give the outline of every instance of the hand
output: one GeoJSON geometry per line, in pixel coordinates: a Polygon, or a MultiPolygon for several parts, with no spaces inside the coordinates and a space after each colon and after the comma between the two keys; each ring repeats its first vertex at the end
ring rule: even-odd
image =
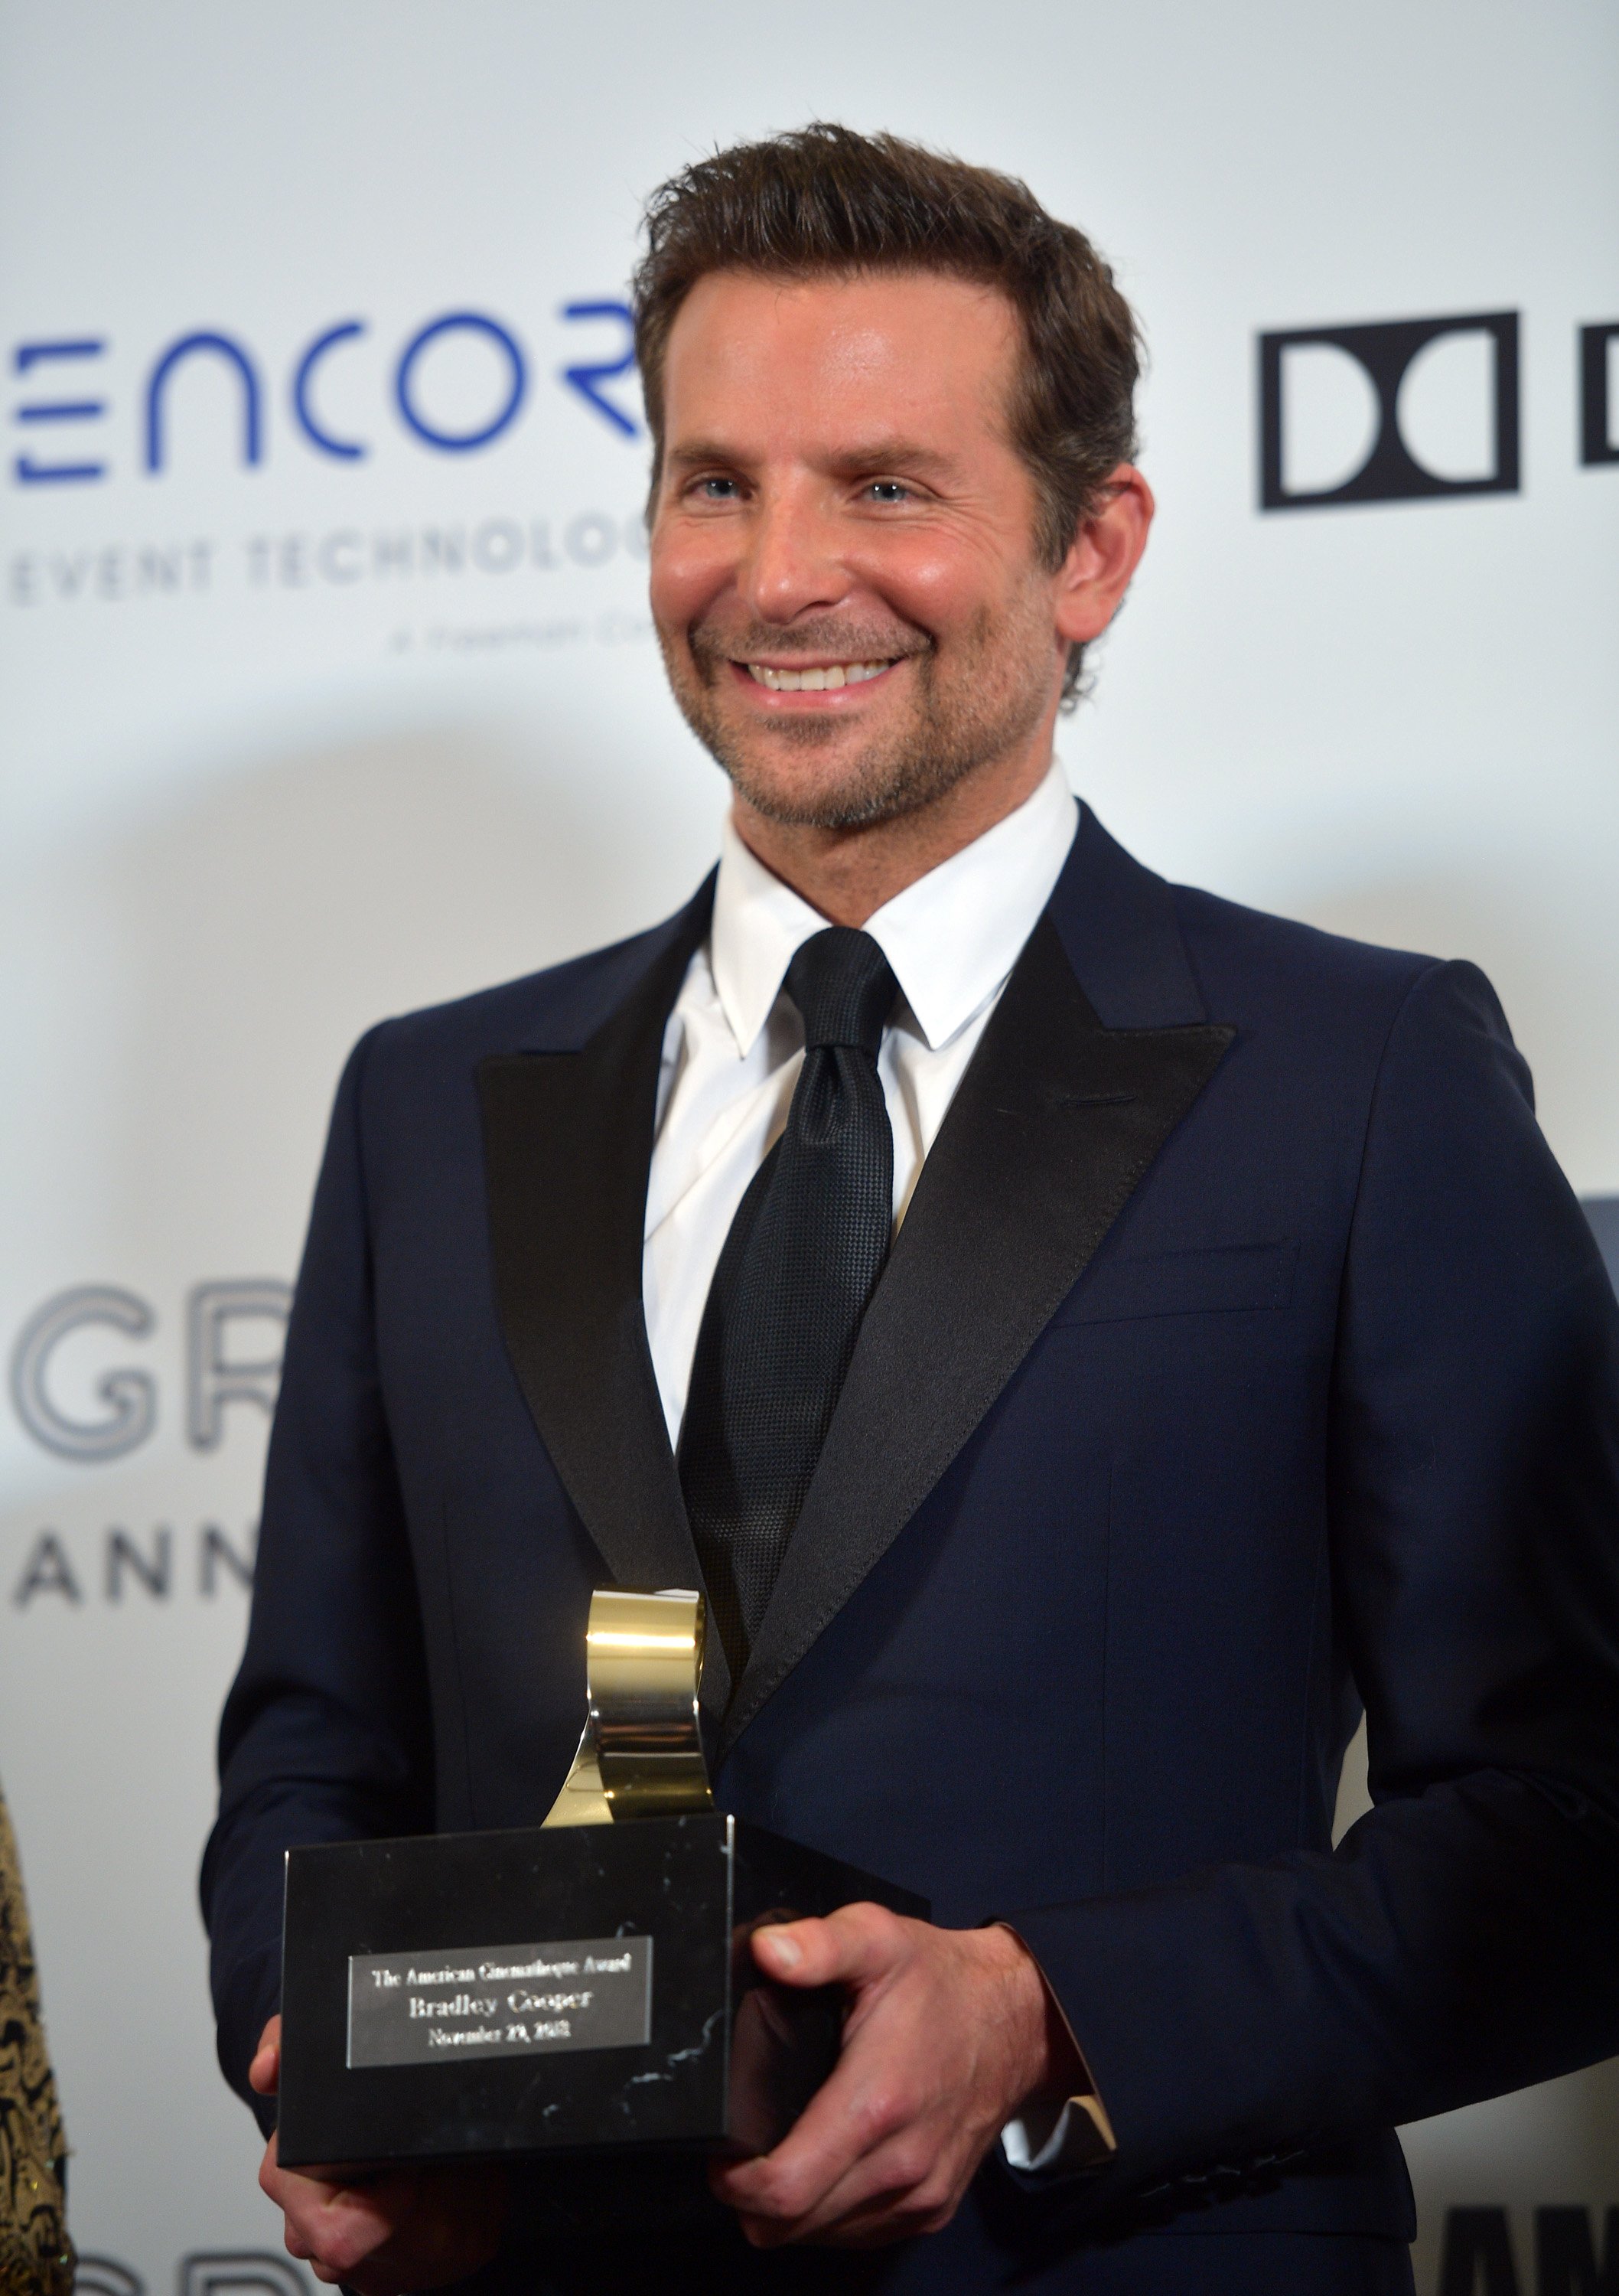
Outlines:
{"type": "Polygon", "coordinates": [[[1083,2068],[1033,1956],[1006,1928],[950,1931],[865,1903],[846,1906],[829,1917],[763,1927],[751,1940],[758,1966],[777,1983],[808,1988],[839,1982],[849,1993],[839,2062],[791,2131],[770,2154],[745,2162],[712,2162],[709,2181],[716,2197],[737,2210],[748,2240],[762,2248],[795,2241],[869,2247],[939,2228],[950,2220],[989,2146],[1018,2109],[1036,2096],[1082,2087],[1083,2068]]]}
{"type": "MultiPolygon", "coordinates": [[[[462,2279],[492,2258],[498,2245],[508,2202],[505,2172],[489,2168],[434,2169],[383,2173],[365,2182],[346,2181],[341,2171],[288,2170],[279,2166],[276,2136],[271,2136],[259,2173],[260,2188],[284,2214],[286,2248],[324,2284],[344,2284],[364,2296],[401,2296],[462,2279]]],[[[274,2095],[279,2082],[281,2018],[267,2022],[248,2078],[258,2094],[274,2095]]]]}

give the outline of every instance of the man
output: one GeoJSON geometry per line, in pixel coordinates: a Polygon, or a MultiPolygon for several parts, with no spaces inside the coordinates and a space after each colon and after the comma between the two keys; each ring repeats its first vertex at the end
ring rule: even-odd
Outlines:
{"type": "Polygon", "coordinates": [[[1410,2290],[1410,2199],[1392,2127],[1619,2048],[1619,1635],[1615,1308],[1588,1229],[1533,1125],[1526,1076],[1488,986],[1472,968],[1355,947],[1162,883],[1075,808],[1051,752],[1057,711],[1136,570],[1153,507],[1132,454],[1133,326],[1104,265],[1019,185],[895,141],[823,127],[719,154],[656,196],[636,308],[651,432],[651,603],[676,701],[734,784],[719,875],[668,925],[550,972],[372,1032],[341,1086],[286,1350],[248,1652],[224,1718],[222,1808],[205,1870],[224,2068],[271,2119],[281,1852],[294,1841],[536,1821],[568,1769],[583,1698],[581,1632],[592,1585],[703,1584],[717,1626],[702,1685],[721,1804],[926,1894],[929,1924],[863,1908],[762,1933],[755,1951],[779,1981],[847,1989],[840,2064],[773,2154],[711,2167],[712,2203],[674,2175],[439,2173],[357,2185],[264,2168],[293,2253],[369,2296],[483,2274],[500,2286],[1287,2292],[1410,2290]],[[1334,1788],[1363,1701],[1376,1808],[1331,1850],[1334,1788]]]}

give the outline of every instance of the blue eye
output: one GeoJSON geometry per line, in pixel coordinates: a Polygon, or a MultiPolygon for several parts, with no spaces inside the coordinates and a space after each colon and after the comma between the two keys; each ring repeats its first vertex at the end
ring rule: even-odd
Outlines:
{"type": "Polygon", "coordinates": [[[895,504],[908,498],[910,490],[899,481],[871,481],[867,491],[872,498],[884,504],[895,504]]]}
{"type": "Polygon", "coordinates": [[[707,478],[699,482],[699,490],[702,498],[713,501],[725,501],[736,499],[737,481],[731,478],[707,478]]]}

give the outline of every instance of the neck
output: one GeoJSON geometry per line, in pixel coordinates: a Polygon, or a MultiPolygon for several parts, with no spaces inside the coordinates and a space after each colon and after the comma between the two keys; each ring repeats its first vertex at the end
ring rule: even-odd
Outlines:
{"type": "Polygon", "coordinates": [[[907,887],[980,837],[1029,798],[1043,780],[1051,761],[1050,748],[1036,746],[1018,758],[969,775],[937,799],[911,812],[851,828],[834,828],[775,820],[758,811],[738,791],[732,800],[733,825],[756,857],[832,923],[857,928],[907,887]]]}

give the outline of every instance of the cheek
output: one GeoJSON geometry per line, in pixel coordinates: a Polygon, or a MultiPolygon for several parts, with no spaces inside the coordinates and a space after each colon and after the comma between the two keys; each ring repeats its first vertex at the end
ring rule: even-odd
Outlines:
{"type": "Polygon", "coordinates": [[[859,554],[849,569],[902,618],[943,641],[975,630],[987,617],[993,619],[1005,603],[1005,568],[993,556],[952,537],[896,532],[859,554]]]}
{"type": "Polygon", "coordinates": [[[691,530],[674,521],[655,525],[650,541],[649,578],[650,599],[655,620],[666,630],[688,626],[708,611],[733,578],[733,554],[718,530],[691,530]]]}

